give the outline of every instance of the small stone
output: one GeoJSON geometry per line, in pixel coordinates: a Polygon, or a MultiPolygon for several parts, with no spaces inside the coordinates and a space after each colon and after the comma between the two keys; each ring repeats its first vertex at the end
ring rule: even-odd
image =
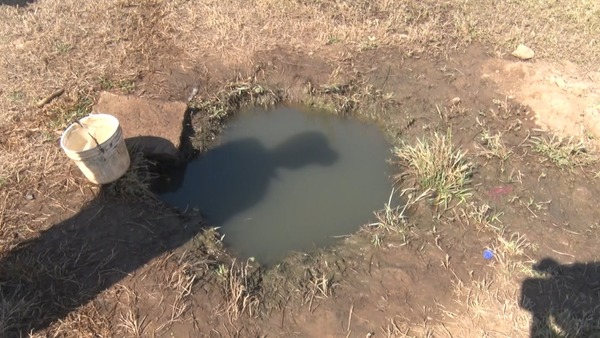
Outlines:
{"type": "Polygon", "coordinates": [[[196,96],[197,95],[199,90],[198,87],[193,87],[193,88],[187,100],[189,102],[193,100],[196,96]]]}
{"type": "Polygon", "coordinates": [[[460,97],[456,97],[451,100],[451,101],[453,105],[457,105],[461,103],[461,101],[460,97]]]}
{"type": "Polygon", "coordinates": [[[522,44],[520,44],[512,54],[514,56],[522,60],[528,60],[533,58],[535,54],[533,50],[526,46],[522,44]]]}
{"type": "Polygon", "coordinates": [[[25,194],[25,199],[29,201],[34,200],[35,198],[34,194],[30,191],[25,194]]]}

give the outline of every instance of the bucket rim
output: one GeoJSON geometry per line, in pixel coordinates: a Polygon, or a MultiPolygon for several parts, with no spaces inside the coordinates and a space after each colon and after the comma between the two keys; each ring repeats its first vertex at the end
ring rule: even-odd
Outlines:
{"type": "Polygon", "coordinates": [[[106,140],[99,143],[100,147],[113,139],[117,135],[122,134],[122,131],[119,120],[114,116],[109,114],[101,113],[92,113],[70,124],[64,131],[61,136],[60,141],[60,145],[65,153],[70,154],[75,154],[79,157],[86,157],[85,155],[97,152],[98,150],[98,145],[90,149],[85,150],[81,151],[77,151],[70,149],[66,147],[65,142],[67,137],[73,130],[79,124],[76,122],[82,123],[91,118],[98,117],[102,118],[106,118],[115,122],[116,122],[116,129],[113,135],[106,140]]]}

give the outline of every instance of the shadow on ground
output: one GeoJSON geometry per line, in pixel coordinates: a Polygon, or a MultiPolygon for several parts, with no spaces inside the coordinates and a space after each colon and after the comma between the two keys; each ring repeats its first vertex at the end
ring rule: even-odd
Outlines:
{"type": "Polygon", "coordinates": [[[74,217],[55,225],[32,240],[22,243],[0,261],[0,333],[4,337],[17,337],[46,328],[53,322],[66,316],[72,311],[92,300],[101,292],[162,253],[180,247],[201,230],[201,222],[184,222],[176,215],[163,215],[144,207],[112,200],[106,197],[100,197],[87,205],[74,217]]]}
{"type": "Polygon", "coordinates": [[[22,7],[26,6],[36,1],[34,0],[0,0],[0,5],[5,5],[22,7]]]}
{"type": "MultiPolygon", "coordinates": [[[[21,243],[0,260],[0,337],[21,337],[46,328],[96,297],[100,293],[163,253],[177,248],[192,239],[204,227],[201,218],[186,220],[172,212],[163,212],[154,208],[108,197],[109,186],[104,186],[98,197],[86,206],[75,216],[51,227],[36,238],[21,243]]],[[[283,154],[276,152],[270,153],[260,148],[261,157],[248,157],[257,153],[246,154],[247,147],[242,146],[238,155],[247,157],[257,170],[265,166],[284,165],[288,168],[298,169],[310,163],[329,162],[330,158],[322,158],[323,153],[316,151],[305,153],[301,156],[291,156],[286,152],[306,143],[306,139],[320,141],[324,139],[322,135],[302,134],[290,139],[282,145],[283,154]]],[[[243,173],[242,178],[254,183],[251,187],[228,185],[229,197],[235,196],[224,210],[228,213],[222,217],[230,217],[263,198],[271,177],[258,173],[259,177],[252,177],[252,171],[247,168],[225,168],[212,168],[218,172],[243,173]]],[[[254,145],[249,140],[243,145],[254,145]]],[[[153,144],[163,144],[152,139],[153,144]]]]}
{"type": "Polygon", "coordinates": [[[530,330],[530,337],[600,337],[600,263],[596,262],[562,265],[550,258],[546,258],[532,267],[535,272],[540,274],[540,278],[529,278],[523,282],[520,302],[520,306],[532,313],[533,318],[530,330]]]}

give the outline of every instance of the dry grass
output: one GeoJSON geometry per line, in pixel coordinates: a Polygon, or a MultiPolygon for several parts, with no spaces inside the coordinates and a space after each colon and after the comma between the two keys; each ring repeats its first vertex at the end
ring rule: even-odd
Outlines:
{"type": "MultiPolygon", "coordinates": [[[[597,65],[600,61],[600,4],[595,0],[575,0],[564,3],[551,0],[529,1],[491,1],[459,0],[441,1],[337,0],[328,2],[259,0],[232,3],[220,1],[104,0],[90,2],[49,0],[37,0],[24,9],[0,5],[0,116],[0,243],[0,255],[7,253],[19,242],[32,237],[55,222],[50,215],[61,214],[67,217],[93,196],[97,190],[82,179],[57,146],[60,132],[73,119],[86,114],[99,89],[131,92],[145,76],[175,68],[187,69],[195,65],[250,68],[255,54],[277,48],[299,50],[334,63],[353,53],[385,47],[403,51],[399,57],[429,55],[444,56],[472,42],[487,42],[500,54],[507,54],[519,43],[529,44],[539,57],[597,65]],[[23,195],[29,192],[44,200],[45,210],[39,213],[29,210],[23,195]],[[41,109],[34,106],[36,102],[63,87],[66,93],[41,109]],[[63,196],[78,196],[67,200],[63,196]]],[[[399,151],[399,155],[413,172],[422,188],[435,190],[438,202],[445,207],[455,198],[465,199],[470,166],[461,151],[454,150],[448,137],[436,135],[399,151]],[[426,161],[428,155],[443,161],[426,161]]],[[[476,334],[492,334],[494,322],[514,320],[514,336],[523,334],[526,319],[514,304],[514,295],[502,293],[516,288],[514,281],[493,284],[481,279],[462,287],[458,295],[477,323],[484,325],[476,334]]],[[[258,303],[247,265],[225,268],[229,316],[233,318],[257,312],[258,303]]],[[[112,336],[109,323],[98,311],[95,303],[90,303],[52,327],[48,335],[59,336],[81,331],[81,336],[112,336]]],[[[372,106],[369,100],[380,102],[390,99],[386,92],[357,83],[346,93],[343,86],[315,88],[320,96],[329,96],[339,114],[372,106]]],[[[199,111],[210,111],[215,120],[228,115],[233,106],[228,99],[271,98],[271,92],[249,81],[225,86],[221,95],[195,102],[199,111]]],[[[558,165],[583,165],[589,161],[577,142],[540,139],[535,147],[558,165]]],[[[38,298],[28,300],[2,299],[0,316],[0,329],[12,326],[19,321],[7,307],[21,314],[34,315],[38,298]]],[[[524,243],[509,235],[496,243],[503,272],[498,279],[518,270],[514,264],[524,243]]],[[[167,282],[181,295],[172,313],[180,313],[194,279],[184,261],[180,271],[174,271],[167,282]]],[[[114,187],[118,195],[146,197],[148,181],[135,170],[114,187]]],[[[140,313],[123,313],[121,327],[135,336],[142,335],[146,318],[140,313]]],[[[379,216],[379,223],[391,229],[404,222],[403,213],[389,206],[379,216]]],[[[496,135],[488,135],[486,146],[492,156],[509,158],[496,135]]],[[[479,217],[482,223],[491,223],[489,211],[480,205],[467,217],[479,217]]],[[[389,336],[407,335],[392,322],[384,331],[389,336]]],[[[314,284],[315,294],[328,294],[317,277],[314,284]]],[[[160,87],[147,95],[162,95],[160,87]]]]}
{"type": "Polygon", "coordinates": [[[446,315],[453,320],[448,322],[448,327],[437,327],[436,331],[445,332],[449,331],[458,336],[515,337],[526,337],[529,330],[530,314],[520,307],[518,300],[521,280],[525,276],[524,271],[529,262],[525,251],[531,246],[522,235],[500,231],[497,235],[496,240],[489,248],[493,251],[494,257],[490,263],[495,271],[465,281],[458,279],[454,280],[455,288],[455,302],[464,312],[446,311],[446,315]]]}
{"type": "Polygon", "coordinates": [[[393,201],[394,198],[394,191],[393,189],[386,204],[385,202],[384,208],[374,213],[377,219],[377,222],[371,223],[370,222],[369,227],[377,229],[381,229],[386,232],[403,232],[407,222],[407,218],[405,214],[406,209],[408,208],[411,201],[408,202],[403,206],[398,205],[394,206],[397,202],[393,201]]]}
{"type": "MultiPolygon", "coordinates": [[[[75,166],[64,154],[58,146],[59,138],[63,128],[69,121],[87,113],[90,101],[89,97],[77,95],[72,96],[65,95],[62,102],[37,115],[11,121],[4,120],[7,124],[0,123],[0,131],[4,136],[0,141],[0,217],[0,252],[8,250],[16,244],[15,237],[26,239],[51,225],[48,219],[60,214],[67,216],[74,213],[90,199],[97,194],[98,189],[84,179],[82,174],[78,174],[75,166]],[[45,209],[44,214],[32,213],[28,210],[28,200],[24,197],[30,193],[35,200],[44,201],[45,209]],[[72,195],[67,200],[64,195],[72,195]]],[[[54,221],[59,221],[54,217],[54,221]]]]}
{"type": "Polygon", "coordinates": [[[156,178],[156,174],[152,172],[151,167],[154,163],[144,157],[144,154],[136,149],[128,149],[131,162],[130,167],[124,175],[116,181],[105,186],[104,191],[107,195],[113,198],[118,198],[132,202],[135,201],[157,206],[160,203],[155,195],[151,190],[151,186],[152,180],[156,178]]]}
{"type": "MultiPolygon", "coordinates": [[[[426,338],[430,338],[437,337],[434,326],[427,323],[423,323],[419,325],[406,325],[405,322],[408,321],[404,318],[401,320],[397,320],[394,318],[386,320],[387,324],[381,327],[381,331],[384,337],[389,338],[415,338],[419,337],[426,338]]],[[[377,336],[377,334],[372,335],[366,337],[368,338],[377,336]]]]}
{"type": "Polygon", "coordinates": [[[319,300],[326,299],[333,295],[333,290],[337,285],[334,281],[333,276],[324,272],[316,271],[309,269],[306,272],[307,276],[305,276],[306,280],[306,285],[304,289],[303,303],[307,305],[309,312],[313,312],[316,307],[315,300],[319,300]]]}
{"type": "Polygon", "coordinates": [[[510,157],[513,153],[512,150],[508,149],[505,143],[502,138],[503,134],[500,132],[493,134],[487,129],[483,129],[480,139],[481,140],[480,151],[480,155],[485,157],[489,159],[494,158],[498,158],[501,162],[501,172],[504,172],[505,168],[505,163],[510,157]]]}
{"type": "Polygon", "coordinates": [[[598,157],[589,148],[589,146],[584,140],[573,137],[567,138],[562,138],[555,136],[544,136],[540,137],[532,137],[533,150],[544,156],[552,162],[562,168],[571,168],[589,165],[596,163],[598,161],[598,157]]]}
{"type": "Polygon", "coordinates": [[[470,202],[464,207],[460,208],[460,212],[456,213],[460,221],[465,223],[468,227],[473,226],[479,231],[486,230],[490,230],[496,232],[502,232],[505,226],[501,222],[500,218],[504,213],[496,211],[488,203],[482,202],[483,203],[470,202]]]}
{"type": "MultiPolygon", "coordinates": [[[[51,323],[48,332],[52,332],[59,336],[79,326],[82,336],[92,336],[92,332],[102,333],[107,331],[101,311],[97,310],[95,300],[71,313],[64,313],[69,309],[75,309],[98,286],[106,267],[115,257],[115,252],[101,252],[89,245],[75,246],[68,241],[51,242],[57,247],[44,246],[44,242],[34,241],[27,243],[21,243],[20,247],[9,252],[3,252],[0,276],[0,316],[1,326],[0,336],[9,336],[37,328],[44,328],[51,323]],[[92,277],[87,281],[81,274],[97,274],[97,281],[92,277]],[[74,262],[85,262],[80,268],[74,262]]],[[[102,294],[95,299],[103,299],[102,294]]],[[[111,334],[101,334],[106,337],[111,334]]]]}
{"type": "Polygon", "coordinates": [[[139,296],[135,291],[128,287],[123,285],[117,286],[125,300],[121,301],[122,311],[119,315],[119,321],[117,325],[121,332],[120,333],[124,336],[135,338],[147,336],[145,332],[148,322],[146,315],[140,314],[139,303],[139,296]]]}
{"type": "Polygon", "coordinates": [[[36,13],[5,6],[1,8],[0,42],[8,53],[3,53],[1,65],[6,69],[0,109],[8,122],[32,110],[30,104],[58,88],[73,92],[89,88],[107,88],[107,84],[124,84],[129,88],[141,72],[153,71],[157,65],[177,64],[179,60],[202,63],[207,56],[217,55],[229,66],[249,63],[256,52],[268,50],[285,43],[289,48],[315,53],[331,45],[340,45],[355,50],[392,46],[400,47],[409,54],[446,53],[459,45],[480,39],[505,47],[505,52],[520,42],[532,42],[541,55],[593,62],[597,61],[598,42],[588,37],[599,35],[599,5],[593,0],[577,1],[566,7],[549,0],[541,1],[534,4],[513,2],[498,4],[486,4],[479,1],[453,1],[442,3],[435,1],[335,1],[327,3],[284,2],[259,0],[233,5],[215,1],[199,3],[153,0],[134,2],[122,0],[106,0],[83,4],[73,1],[48,0],[29,5],[36,13]],[[495,13],[512,13],[499,18],[495,13]],[[577,56],[570,54],[577,47],[577,56]]]}
{"type": "Polygon", "coordinates": [[[190,307],[189,297],[192,295],[193,287],[197,279],[197,275],[193,271],[195,270],[193,265],[197,265],[198,263],[193,264],[186,259],[187,256],[185,252],[180,258],[172,272],[168,274],[166,284],[173,290],[175,295],[171,305],[170,304],[171,313],[170,317],[166,324],[169,326],[178,321],[184,320],[184,315],[190,307]]]}
{"type": "MultiPolygon", "coordinates": [[[[599,308],[596,297],[587,290],[574,292],[579,278],[586,278],[577,274],[587,270],[574,270],[577,272],[567,272],[563,275],[554,271],[540,271],[533,267],[536,263],[527,256],[534,248],[523,235],[517,233],[499,232],[495,242],[490,248],[494,253],[494,257],[489,263],[494,271],[467,281],[455,280],[456,301],[465,312],[445,312],[450,319],[448,327],[435,327],[436,331],[443,332],[449,330],[456,336],[470,335],[492,337],[530,337],[530,332],[536,332],[531,337],[566,337],[591,336],[598,331],[597,312],[599,308]],[[535,308],[550,299],[554,302],[546,309],[549,314],[546,322],[537,322],[532,320],[532,314],[525,308],[535,308]],[[534,289],[531,294],[524,292],[526,283],[534,289]],[[521,285],[524,279],[532,277],[536,279],[526,281],[521,285]]],[[[569,270],[569,266],[565,265],[563,271],[569,270]]]]}
{"type": "MultiPolygon", "coordinates": [[[[139,2],[120,0],[106,0],[83,4],[73,1],[36,1],[25,9],[4,6],[0,7],[0,44],[5,52],[0,57],[0,66],[4,75],[0,80],[0,127],[6,139],[1,142],[0,162],[4,164],[0,169],[2,187],[24,187],[28,179],[32,185],[48,176],[55,180],[67,163],[56,147],[57,133],[77,109],[59,118],[51,118],[55,126],[39,123],[39,116],[55,114],[64,104],[85,97],[94,99],[94,93],[103,88],[124,88],[129,91],[142,74],[180,65],[205,64],[215,54],[227,66],[248,64],[255,53],[281,46],[319,54],[335,60],[337,56],[324,50],[338,46],[344,50],[353,51],[390,46],[399,47],[408,54],[446,53],[457,46],[480,38],[498,45],[515,45],[527,36],[539,42],[541,55],[568,55],[576,44],[578,52],[576,58],[593,62],[597,51],[597,40],[584,41],[598,31],[598,6],[593,0],[579,1],[569,6],[560,6],[554,2],[485,4],[481,2],[450,1],[442,4],[436,1],[337,1],[326,3],[284,2],[260,0],[233,5],[216,1],[202,2],[146,0],[139,2]],[[44,108],[35,108],[34,103],[60,88],[66,88],[66,93],[44,108]],[[544,38],[561,36],[561,43],[546,43],[544,38]],[[502,20],[493,13],[513,13],[502,20]],[[531,32],[545,32],[531,37],[531,32]],[[492,15],[495,20],[485,20],[492,15]]],[[[70,181],[63,184],[69,186],[82,184],[70,181]]],[[[16,210],[17,206],[10,205],[7,210],[16,210]]],[[[357,100],[350,99],[343,107],[357,100]]]]}
{"type": "MultiPolygon", "coordinates": [[[[21,298],[17,296],[6,297],[2,296],[0,300],[0,333],[5,334],[19,329],[22,321],[30,316],[36,315],[38,303],[36,299],[21,298]]],[[[8,287],[5,285],[0,285],[2,289],[8,287]]],[[[19,295],[19,289],[14,293],[19,295]]]]}
{"type": "Polygon", "coordinates": [[[455,322],[448,325],[448,329],[458,336],[497,337],[528,337],[530,317],[528,313],[520,308],[517,302],[518,294],[509,290],[518,290],[518,284],[501,284],[491,275],[486,276],[472,281],[466,285],[457,284],[456,292],[458,296],[457,303],[467,311],[466,313],[450,313],[449,315],[455,322]]]}
{"type": "Polygon", "coordinates": [[[4,6],[0,9],[0,34],[5,52],[1,59],[9,81],[3,89],[2,111],[11,116],[23,115],[22,108],[58,88],[77,89],[107,87],[107,83],[130,85],[142,71],[153,71],[156,65],[176,64],[180,60],[189,60],[190,64],[218,54],[227,65],[248,64],[255,52],[268,50],[283,44],[293,49],[314,53],[333,45],[340,45],[356,51],[387,46],[401,47],[407,54],[444,53],[472,41],[486,41],[508,53],[520,42],[530,43],[542,56],[594,63],[598,61],[598,42],[591,37],[600,35],[600,5],[593,0],[575,1],[567,6],[548,0],[531,3],[512,2],[494,3],[458,0],[441,3],[437,1],[336,1],[322,3],[257,0],[234,5],[217,1],[202,2],[147,0],[139,2],[123,0],[106,0],[83,4],[73,1],[47,0],[29,5],[35,12],[4,6]]]}
{"type": "Polygon", "coordinates": [[[226,299],[225,310],[228,317],[232,320],[236,320],[243,315],[256,316],[258,313],[258,308],[260,304],[260,297],[256,277],[253,273],[255,270],[250,264],[250,260],[244,263],[238,264],[234,260],[228,269],[223,269],[220,274],[223,281],[223,291],[226,299]]]}
{"type": "Polygon", "coordinates": [[[225,6],[216,1],[205,2],[199,9],[197,4],[181,4],[175,14],[182,20],[178,30],[187,40],[196,40],[201,33],[204,37],[205,45],[193,46],[189,53],[193,54],[204,53],[208,50],[214,50],[224,54],[227,60],[237,63],[245,63],[256,52],[270,49],[284,43],[293,49],[303,50],[309,53],[318,51],[325,46],[336,45],[347,46],[354,50],[371,49],[388,45],[405,45],[410,49],[408,53],[422,53],[427,48],[439,51],[455,42],[448,38],[454,35],[452,21],[446,13],[451,5],[438,5],[433,2],[424,3],[384,1],[353,1],[347,2],[337,1],[317,3],[305,2],[283,2],[268,0],[259,0],[245,3],[235,7],[225,6]]]}
{"type": "Polygon", "coordinates": [[[282,102],[285,94],[278,90],[267,88],[257,83],[254,77],[249,79],[241,79],[225,84],[221,90],[211,97],[191,102],[191,106],[201,114],[206,114],[210,120],[222,120],[231,116],[241,108],[247,105],[254,105],[258,106],[269,107],[282,102]]]}
{"type": "MultiPolygon", "coordinates": [[[[307,90],[309,98],[305,103],[310,106],[328,112],[332,112],[339,116],[344,117],[352,116],[373,121],[382,121],[382,114],[397,106],[397,102],[393,98],[393,94],[369,84],[365,80],[355,79],[347,83],[339,83],[319,86],[318,88],[309,83],[307,90]]],[[[336,75],[337,69],[334,73],[336,75]]]]}
{"type": "Polygon", "coordinates": [[[402,191],[399,196],[395,196],[395,190],[393,189],[390,195],[387,203],[385,203],[384,208],[375,212],[374,214],[377,221],[363,226],[362,230],[371,236],[371,242],[376,247],[380,247],[387,235],[395,235],[396,240],[400,239],[400,246],[408,245],[410,238],[410,231],[413,225],[409,221],[407,215],[407,210],[409,210],[421,201],[425,200],[431,196],[431,190],[425,190],[415,197],[415,189],[409,188],[402,191]],[[400,198],[402,201],[395,201],[396,198],[400,198]]]}
{"type": "Polygon", "coordinates": [[[534,49],[538,57],[560,60],[567,60],[578,63],[597,65],[600,61],[600,41],[593,37],[600,36],[600,3],[595,0],[581,0],[564,3],[553,0],[541,0],[539,1],[504,1],[496,2],[474,1],[462,1],[465,24],[469,29],[474,40],[491,43],[499,54],[506,54],[511,52],[518,44],[523,43],[534,49]]]}
{"type": "MultiPolygon", "coordinates": [[[[115,329],[108,313],[102,309],[100,301],[92,301],[73,312],[63,319],[56,322],[51,329],[55,337],[69,337],[75,335],[84,338],[109,338],[115,336],[115,329]]],[[[44,336],[40,333],[40,337],[44,336]]],[[[36,336],[35,334],[32,338],[36,336]]]]}

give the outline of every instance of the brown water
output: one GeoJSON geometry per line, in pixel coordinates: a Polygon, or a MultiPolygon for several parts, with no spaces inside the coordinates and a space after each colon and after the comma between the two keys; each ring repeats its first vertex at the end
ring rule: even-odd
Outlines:
{"type": "Polygon", "coordinates": [[[290,251],[306,251],[331,244],[337,237],[353,233],[373,219],[373,212],[382,208],[388,199],[392,188],[389,178],[392,170],[386,160],[389,156],[389,146],[377,127],[316,112],[307,112],[292,108],[283,107],[270,111],[256,110],[239,113],[222,134],[221,144],[188,164],[180,182],[160,195],[166,203],[182,209],[198,208],[208,223],[220,227],[226,245],[243,258],[253,257],[262,263],[270,264],[277,261],[290,251]]]}

